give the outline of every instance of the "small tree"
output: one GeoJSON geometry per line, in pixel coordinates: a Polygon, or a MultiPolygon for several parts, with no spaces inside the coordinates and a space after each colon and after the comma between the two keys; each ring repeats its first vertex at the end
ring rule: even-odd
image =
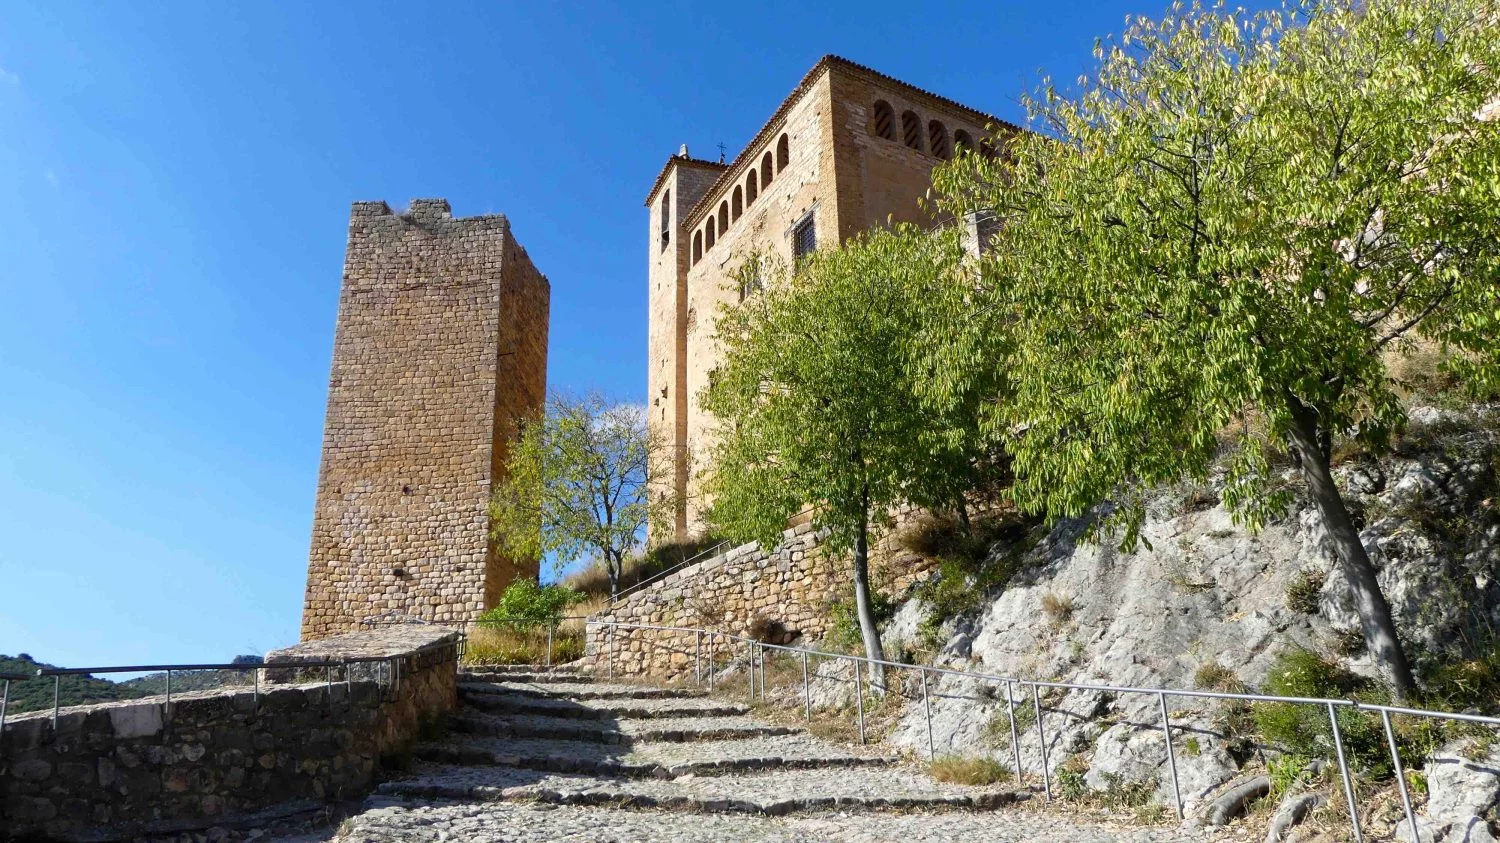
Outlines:
{"type": "MultiPolygon", "coordinates": [[[[723,345],[723,363],[711,378],[702,403],[720,422],[706,480],[710,521],[726,536],[775,546],[789,514],[812,504],[815,524],[829,531],[826,547],[831,554],[852,551],[854,597],[865,653],[871,660],[884,657],[872,610],[868,565],[872,534],[888,524],[895,505],[908,500],[955,502],[955,488],[946,474],[929,468],[934,463],[956,468],[979,462],[963,450],[979,439],[947,427],[961,416],[962,401],[952,402],[950,415],[926,412],[919,404],[914,381],[921,368],[910,343],[923,321],[926,294],[955,286],[946,276],[964,272],[967,263],[954,231],[931,234],[905,227],[893,232],[875,232],[835,250],[822,250],[808,257],[790,275],[784,268],[753,266],[745,271],[774,275],[763,291],[718,316],[717,338],[723,345]]],[[[883,670],[871,675],[876,687],[883,687],[883,670]]],[[[977,416],[970,415],[968,427],[977,431],[977,416]]]]}
{"type": "Polygon", "coordinates": [[[648,528],[670,510],[671,501],[651,502],[647,487],[647,468],[658,449],[640,406],[612,403],[595,394],[579,398],[555,393],[548,398],[544,416],[525,423],[510,445],[506,478],[495,491],[490,507],[492,537],[501,552],[520,558],[550,557],[558,569],[587,555],[597,555],[607,566],[611,595],[616,596],[626,554],[641,543],[648,528]]]}
{"type": "Polygon", "coordinates": [[[1040,133],[1015,137],[995,162],[970,155],[937,177],[952,210],[988,209],[1005,223],[983,263],[983,284],[963,292],[985,306],[989,322],[950,318],[940,341],[949,359],[935,390],[939,395],[1001,366],[1014,378],[1013,393],[988,419],[1015,458],[1017,502],[1056,515],[1075,515],[1109,497],[1124,498],[1125,544],[1134,543],[1143,512],[1132,491],[1187,476],[1202,480],[1226,443],[1233,454],[1224,501],[1253,527],[1287,502],[1268,482],[1274,449],[1283,444],[1296,460],[1352,592],[1366,642],[1398,698],[1410,698],[1416,687],[1386,599],[1330,469],[1330,450],[1338,436],[1381,448],[1405,419],[1385,360],[1420,336],[1444,345],[1470,383],[1493,388],[1500,374],[1500,125],[1483,117],[1500,88],[1500,29],[1479,0],[1336,0],[1256,15],[1178,5],[1163,21],[1134,20],[1119,41],[1098,46],[1099,68],[1071,98],[1049,87],[1027,104],[1040,133]],[[997,324],[1011,348],[989,348],[997,324]]]}

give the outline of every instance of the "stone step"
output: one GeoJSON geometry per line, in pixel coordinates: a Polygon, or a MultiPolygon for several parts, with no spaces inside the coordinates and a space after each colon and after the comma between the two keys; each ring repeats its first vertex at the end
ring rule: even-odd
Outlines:
{"type": "Polygon", "coordinates": [[[612,699],[656,699],[702,697],[705,693],[696,689],[656,688],[625,684],[593,683],[556,683],[541,681],[491,681],[461,680],[457,686],[462,690],[486,693],[505,693],[538,697],[564,698],[579,700],[612,699]]]}
{"type": "Polygon", "coordinates": [[[590,674],[576,671],[556,669],[535,669],[515,670],[505,669],[503,665],[490,667],[474,667],[461,669],[458,674],[460,681],[540,682],[549,683],[578,683],[583,684],[595,682],[596,678],[590,674]]]}
{"type": "Polygon", "coordinates": [[[840,767],[889,766],[895,762],[895,758],[837,747],[802,734],[686,743],[655,742],[624,746],[587,741],[469,737],[451,737],[439,742],[419,745],[412,750],[418,759],[439,764],[496,765],[556,772],[639,778],[673,778],[687,774],[710,775],[761,770],[840,767]]]}
{"type": "Polygon", "coordinates": [[[411,777],[381,784],[376,792],[389,796],[475,801],[521,801],[557,804],[684,810],[700,813],[739,813],[777,815],[832,810],[991,810],[1028,798],[1031,794],[1008,788],[941,784],[922,774],[902,769],[798,769],[704,777],[688,775],[674,779],[603,778],[572,774],[560,774],[510,767],[476,767],[421,765],[411,777]]]}
{"type": "Polygon", "coordinates": [[[467,707],[493,713],[508,714],[529,714],[582,719],[650,718],[661,717],[744,715],[750,711],[746,706],[707,699],[639,699],[579,701],[538,697],[511,693],[493,693],[460,688],[460,698],[467,707]]]}
{"type": "Polygon", "coordinates": [[[750,718],[733,716],[707,717],[629,719],[613,721],[599,721],[531,715],[491,715],[476,713],[451,717],[449,726],[458,733],[497,737],[578,740],[624,745],[652,742],[682,742],[737,739],[803,733],[800,728],[766,724],[750,718]]]}

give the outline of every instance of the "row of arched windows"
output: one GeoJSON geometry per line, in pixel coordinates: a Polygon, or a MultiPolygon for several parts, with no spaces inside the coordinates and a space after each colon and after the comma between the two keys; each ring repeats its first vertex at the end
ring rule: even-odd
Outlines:
{"type": "Polygon", "coordinates": [[[761,158],[758,170],[754,167],[750,168],[743,183],[736,185],[728,198],[720,202],[717,212],[709,214],[703,227],[693,235],[691,258],[691,263],[695,265],[726,231],[733,222],[737,222],[742,215],[771,183],[774,177],[784,172],[789,165],[789,140],[787,134],[782,134],[775,145],[774,154],[769,148],[761,158]]]}
{"type": "MultiPolygon", "coordinates": [[[[953,132],[951,138],[946,126],[940,121],[935,119],[928,121],[924,132],[923,121],[915,112],[909,109],[900,114],[899,139],[905,146],[944,160],[950,160],[956,151],[963,149],[983,151],[980,147],[976,147],[973,138],[966,130],[960,129],[953,132]]],[[[873,105],[872,129],[876,136],[891,141],[897,141],[897,122],[892,104],[884,100],[877,100],[873,105]]]]}

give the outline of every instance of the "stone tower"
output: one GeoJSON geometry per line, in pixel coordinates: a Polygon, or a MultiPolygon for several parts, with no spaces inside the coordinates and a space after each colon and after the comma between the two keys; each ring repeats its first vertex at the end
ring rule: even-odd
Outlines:
{"type": "Polygon", "coordinates": [[[356,202],[352,210],[335,339],[302,625],[304,641],[356,628],[364,618],[387,614],[443,622],[466,622],[495,603],[501,590],[519,575],[536,576],[537,560],[515,561],[497,555],[489,538],[488,499],[503,471],[508,440],[519,418],[539,411],[544,402],[550,287],[513,236],[507,218],[499,215],[454,219],[445,199],[414,200],[408,212],[396,215],[384,202],[356,202]]]}

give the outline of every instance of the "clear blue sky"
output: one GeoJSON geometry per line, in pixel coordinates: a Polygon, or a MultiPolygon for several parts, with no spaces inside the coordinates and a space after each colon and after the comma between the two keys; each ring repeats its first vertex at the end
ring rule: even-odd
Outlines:
{"type": "Polygon", "coordinates": [[[549,383],[643,401],[645,384],[647,218],[642,199],[665,158],[684,142],[705,158],[723,141],[732,157],[821,54],[834,53],[1016,122],[1018,92],[1034,87],[1043,70],[1067,81],[1087,67],[1094,36],[1119,30],[1125,13],[1161,14],[1166,0],[1089,3],[546,3],[40,3],[0,1],[0,651],[67,665],[219,660],[296,640],[349,202],[446,196],[459,216],[503,211],[553,288],[549,383]]]}

